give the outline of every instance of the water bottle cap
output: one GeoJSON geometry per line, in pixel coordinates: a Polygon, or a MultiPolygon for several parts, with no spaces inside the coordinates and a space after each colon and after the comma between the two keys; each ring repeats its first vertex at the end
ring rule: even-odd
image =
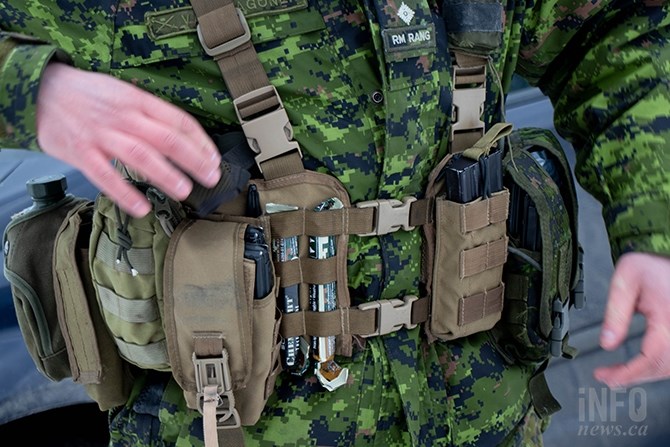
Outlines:
{"type": "Polygon", "coordinates": [[[65,176],[61,174],[53,175],[44,176],[32,179],[26,182],[26,186],[29,193],[33,200],[41,202],[50,201],[57,201],[65,197],[65,192],[67,188],[67,181],[65,176]]]}

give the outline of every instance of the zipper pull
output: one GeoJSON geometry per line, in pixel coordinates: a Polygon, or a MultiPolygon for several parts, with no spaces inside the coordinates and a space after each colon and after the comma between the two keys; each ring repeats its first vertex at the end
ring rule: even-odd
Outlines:
{"type": "Polygon", "coordinates": [[[153,204],[154,214],[168,237],[170,237],[179,222],[179,220],[175,214],[169,200],[166,195],[154,187],[149,187],[146,192],[147,199],[153,204]]]}

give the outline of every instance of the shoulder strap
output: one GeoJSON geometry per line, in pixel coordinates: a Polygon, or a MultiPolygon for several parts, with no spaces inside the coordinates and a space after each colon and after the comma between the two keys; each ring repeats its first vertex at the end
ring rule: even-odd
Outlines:
{"type": "Polygon", "coordinates": [[[197,30],[198,38],[206,53],[214,58],[218,65],[231,97],[239,120],[250,146],[256,154],[256,162],[267,180],[303,171],[301,152],[297,142],[293,141],[292,127],[277,91],[270,83],[264,68],[260,62],[252,42],[249,27],[241,10],[235,6],[232,0],[190,0],[198,21],[197,30]]]}

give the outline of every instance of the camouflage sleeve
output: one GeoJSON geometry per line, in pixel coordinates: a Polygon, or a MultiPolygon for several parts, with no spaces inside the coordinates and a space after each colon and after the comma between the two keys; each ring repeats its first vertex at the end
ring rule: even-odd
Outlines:
{"type": "Polygon", "coordinates": [[[0,147],[11,148],[21,148],[38,150],[36,131],[36,105],[41,75],[47,64],[52,60],[67,61],[67,56],[54,46],[43,43],[31,37],[18,34],[0,31],[0,147]]]}
{"type": "Polygon", "coordinates": [[[582,186],[601,202],[614,258],[630,251],[642,251],[670,255],[670,8],[666,0],[551,0],[536,4],[525,23],[533,24],[525,29],[522,36],[519,67],[521,72],[548,94],[555,106],[555,125],[560,134],[573,143],[577,151],[576,175],[582,186]]]}

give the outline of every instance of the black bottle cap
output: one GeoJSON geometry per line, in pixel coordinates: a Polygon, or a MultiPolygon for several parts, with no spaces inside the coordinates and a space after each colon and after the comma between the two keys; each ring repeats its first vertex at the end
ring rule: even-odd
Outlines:
{"type": "Polygon", "coordinates": [[[34,201],[38,203],[54,203],[65,197],[65,192],[67,188],[67,181],[65,175],[60,174],[35,178],[26,182],[26,185],[28,192],[34,201]]]}

